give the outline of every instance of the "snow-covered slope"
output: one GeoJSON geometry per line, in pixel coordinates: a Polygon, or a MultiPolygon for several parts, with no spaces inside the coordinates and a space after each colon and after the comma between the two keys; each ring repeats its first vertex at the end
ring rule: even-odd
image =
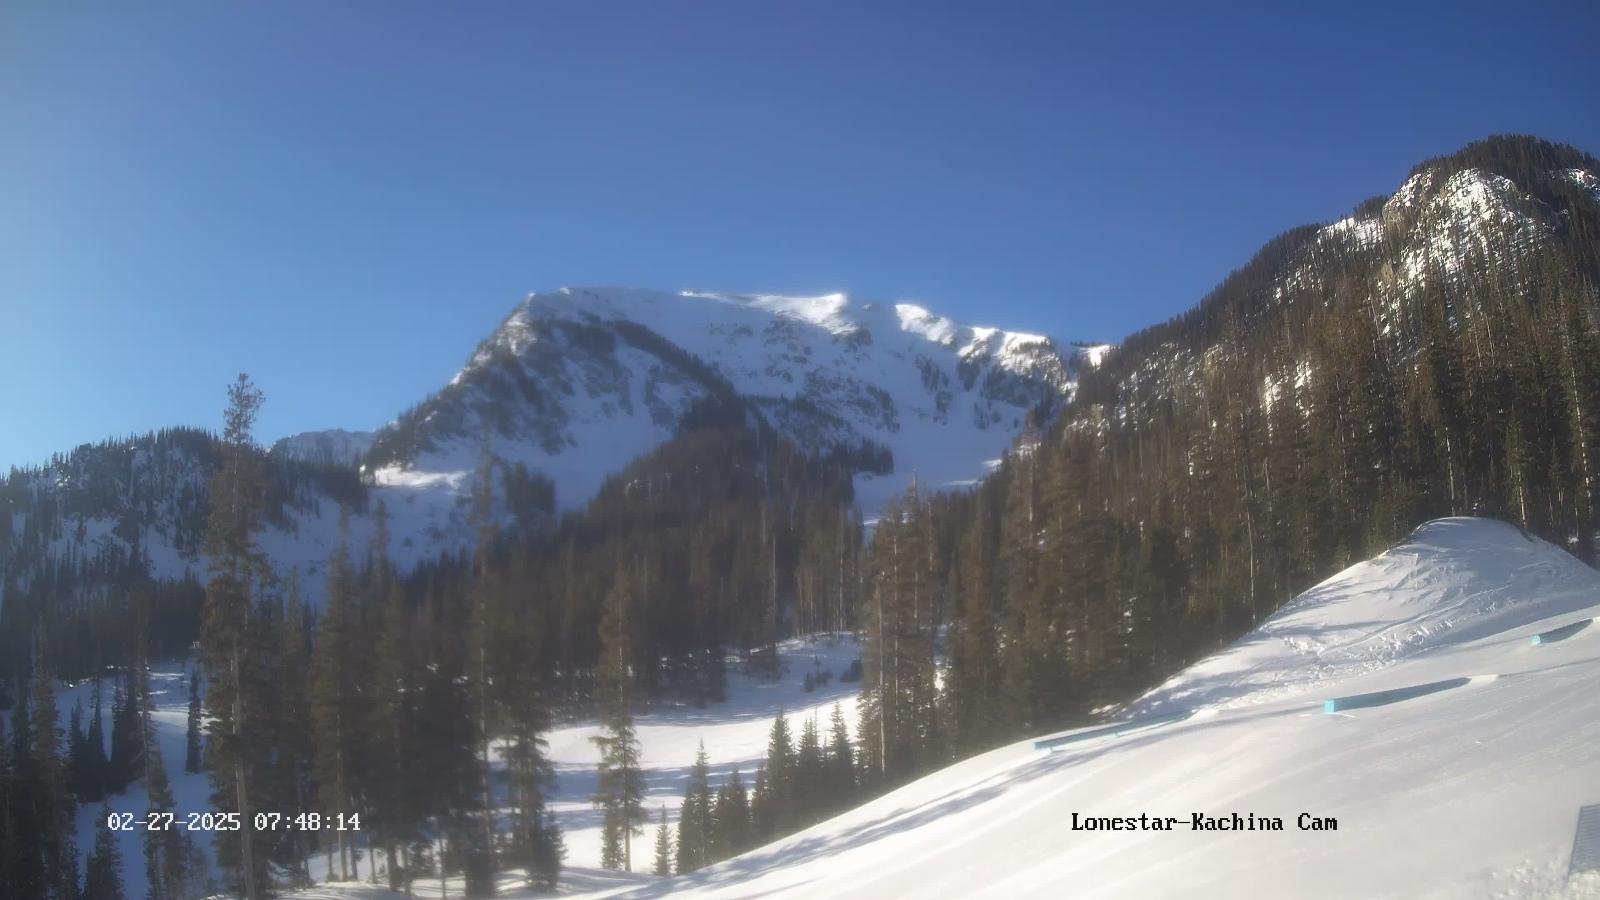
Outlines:
{"type": "Polygon", "coordinates": [[[558,505],[571,508],[592,496],[606,475],[670,437],[689,413],[711,400],[732,401],[810,449],[885,447],[893,454],[893,473],[864,474],[857,485],[869,514],[915,472],[935,485],[974,478],[1008,447],[1032,410],[1052,410],[1067,397],[1079,361],[1099,358],[1104,348],[1060,348],[1047,337],[963,325],[914,305],[859,302],[841,294],[810,298],[602,288],[572,288],[531,296],[484,342],[447,387],[378,433],[370,459],[379,483],[413,485],[461,477],[475,466],[486,431],[494,454],[554,479],[558,505]]]}
{"type": "MultiPolygon", "coordinates": [[[[1600,896],[1600,874],[1566,880],[1577,809],[1600,799],[1600,622],[1557,642],[1533,645],[1532,635],[1600,615],[1600,575],[1559,550],[1498,521],[1448,518],[1422,526],[1406,542],[1311,589],[1231,647],[1191,667],[1133,705],[1126,716],[1188,712],[1187,718],[1039,752],[1029,740],[963,761],[808,830],[689,876],[667,879],[604,873],[585,867],[594,851],[575,806],[563,813],[576,841],[563,893],[592,897],[913,897],[1540,898],[1600,896]],[[1330,698],[1442,683],[1451,687],[1397,702],[1329,714],[1322,703],[1330,698]],[[1124,818],[1119,829],[1074,828],[1075,818],[1124,818]],[[1196,814],[1241,825],[1214,831],[1189,828],[1196,814]],[[1139,816],[1176,818],[1171,830],[1138,830],[1139,816]],[[1337,824],[1334,830],[1301,829],[1301,814],[1337,824]],[[1283,830],[1248,830],[1250,820],[1282,819],[1283,830]]],[[[755,758],[767,723],[744,684],[733,715],[713,707],[702,722],[661,719],[640,731],[653,765],[652,802],[678,794],[698,736],[714,757],[755,758]]],[[[568,728],[551,738],[566,779],[590,770],[574,766],[588,732],[568,728]]],[[[381,889],[322,887],[306,897],[394,897],[381,889]]],[[[508,876],[502,896],[532,897],[508,876]]],[[[418,883],[419,896],[438,896],[437,884],[418,883]]]]}
{"type": "MultiPolygon", "coordinates": [[[[158,579],[209,578],[203,547],[208,485],[220,458],[212,436],[194,429],[174,429],[145,436],[80,447],[40,468],[12,472],[0,486],[0,511],[9,511],[5,540],[0,540],[0,604],[7,589],[27,590],[36,578],[62,561],[93,562],[96,571],[113,573],[138,565],[158,579]]],[[[341,506],[349,511],[349,538],[362,555],[376,532],[375,512],[381,502],[390,517],[391,556],[405,568],[465,543],[465,493],[457,481],[364,487],[352,464],[316,458],[317,442],[278,444],[265,458],[270,489],[258,542],[281,578],[296,572],[313,603],[319,600],[327,562],[339,541],[341,506]]],[[[360,442],[359,436],[347,435],[351,446],[327,445],[329,452],[344,452],[360,442]]]]}
{"type": "MultiPolygon", "coordinates": [[[[778,645],[783,675],[775,681],[730,671],[727,702],[700,709],[685,706],[657,709],[635,719],[645,773],[645,804],[654,820],[663,806],[675,823],[690,768],[702,741],[709,757],[713,790],[737,768],[747,788],[753,787],[756,766],[764,759],[773,719],[779,709],[785,710],[792,736],[797,740],[806,721],[814,718],[826,742],[832,706],[839,703],[852,730],[858,718],[856,704],[860,685],[838,681],[852,661],[859,658],[861,648],[854,638],[845,636],[835,640],[789,640],[778,645]],[[802,686],[807,672],[833,676],[809,693],[802,686]]],[[[557,769],[558,782],[550,804],[563,829],[567,851],[566,866],[599,869],[601,857],[601,817],[590,801],[596,790],[597,750],[591,739],[602,734],[597,723],[585,722],[556,729],[549,736],[549,754],[557,769]]],[[[646,845],[636,842],[636,869],[647,870],[649,861],[637,849],[646,845]]]]}
{"type": "Polygon", "coordinates": [[[1140,715],[1201,706],[1227,708],[1255,705],[1323,689],[1326,683],[1376,673],[1413,657],[1584,609],[1600,602],[1600,575],[1564,551],[1499,521],[1462,518],[1437,520],[1420,527],[1406,542],[1375,558],[1357,564],[1301,594],[1235,645],[1186,669],[1131,706],[1130,714],[1140,715]]]}
{"type": "Polygon", "coordinates": [[[789,897],[1560,897],[1579,805],[1600,801],[1600,626],[1551,645],[1530,645],[1533,633],[1600,614],[1600,576],[1554,548],[1497,522],[1457,519],[1430,523],[1399,547],[1321,583],[1231,648],[1196,665],[1142,700],[1133,712],[1195,710],[1187,720],[1041,754],[1027,741],[961,762],[821,825],[692,876],[650,884],[624,896],[789,897]],[[1325,715],[1325,698],[1468,677],[1465,685],[1390,705],[1325,715]],[[1283,831],[1195,831],[1188,827],[1192,813],[1282,818],[1283,831]],[[1171,831],[1073,830],[1073,818],[1141,816],[1177,816],[1171,831]],[[1300,830],[1300,815],[1337,819],[1337,831],[1300,830]]]}
{"type": "MultiPolygon", "coordinates": [[[[1184,722],[1041,756],[1026,741],[958,764],[829,822],[694,877],[669,882],[675,896],[1106,896],[1521,896],[1558,881],[1580,803],[1600,802],[1600,634],[1588,632],[1548,647],[1528,644],[1531,633],[1600,612],[1600,577],[1558,550],[1493,521],[1447,520],[1426,525],[1406,544],[1320,584],[1229,650],[1196,665],[1142,700],[1133,712],[1200,710],[1184,722]],[[1073,831],[1071,817],[1169,815],[1187,822],[1192,812],[1282,817],[1283,832],[1073,831]],[[1321,712],[1323,698],[1461,676],[1499,676],[1415,700],[1336,716],[1321,712]],[[1338,818],[1337,832],[1300,831],[1299,814],[1338,818]]],[[[629,896],[655,896],[665,884],[629,896]]]]}
{"type": "MultiPolygon", "coordinates": [[[[1552,239],[1568,217],[1528,188],[1500,174],[1473,166],[1449,173],[1441,166],[1426,166],[1411,176],[1388,198],[1366,204],[1356,214],[1319,229],[1284,278],[1276,293],[1281,298],[1318,277],[1319,257],[1334,248],[1357,249],[1380,259],[1393,255],[1384,275],[1374,286],[1390,307],[1429,278],[1460,279],[1471,262],[1486,263],[1492,268],[1509,268],[1513,259],[1552,239]]],[[[1600,200],[1600,178],[1586,169],[1574,168],[1548,174],[1553,178],[1572,183],[1600,200]]]]}

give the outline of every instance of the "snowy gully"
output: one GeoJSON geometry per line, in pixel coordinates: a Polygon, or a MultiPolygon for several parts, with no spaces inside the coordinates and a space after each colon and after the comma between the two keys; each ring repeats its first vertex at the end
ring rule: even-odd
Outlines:
{"type": "MultiPolygon", "coordinates": [[[[1135,816],[1088,816],[1073,812],[1071,816],[1071,829],[1075,831],[1170,831],[1182,828],[1199,831],[1285,831],[1285,822],[1280,816],[1230,813],[1222,816],[1212,816],[1197,812],[1190,814],[1187,819],[1174,816],[1154,816],[1146,814],[1135,816]]],[[[1332,831],[1338,829],[1337,818],[1302,813],[1294,820],[1298,829],[1304,831],[1332,831]]]]}

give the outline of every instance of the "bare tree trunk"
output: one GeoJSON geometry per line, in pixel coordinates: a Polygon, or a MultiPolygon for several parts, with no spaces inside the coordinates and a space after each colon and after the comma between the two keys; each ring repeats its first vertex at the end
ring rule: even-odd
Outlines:
{"type": "Polygon", "coordinates": [[[878,652],[879,658],[878,671],[879,721],[878,726],[880,775],[886,774],[886,758],[887,754],[885,721],[887,717],[885,663],[884,650],[885,646],[884,623],[881,587],[875,587],[873,591],[874,595],[878,622],[878,652]]]}
{"type": "MultiPolygon", "coordinates": [[[[257,900],[253,848],[253,818],[249,802],[246,768],[241,756],[235,763],[236,785],[236,801],[241,819],[240,828],[240,849],[246,900],[257,900]]],[[[242,728],[244,715],[242,699],[242,649],[236,645],[233,650],[231,664],[234,687],[233,708],[233,735],[236,754],[242,742],[242,728]]]]}

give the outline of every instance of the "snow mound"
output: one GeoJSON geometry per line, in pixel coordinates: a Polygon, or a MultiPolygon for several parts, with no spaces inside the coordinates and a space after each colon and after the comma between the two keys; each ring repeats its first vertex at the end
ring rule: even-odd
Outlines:
{"type": "Polygon", "coordinates": [[[1353,565],[1300,595],[1231,647],[1186,669],[1132,706],[1132,715],[1154,714],[1205,705],[1229,706],[1261,703],[1309,690],[1325,682],[1385,668],[1402,658],[1507,631],[1600,602],[1596,573],[1570,555],[1505,523],[1488,519],[1447,518],[1420,525],[1406,541],[1373,559],[1353,565]]]}

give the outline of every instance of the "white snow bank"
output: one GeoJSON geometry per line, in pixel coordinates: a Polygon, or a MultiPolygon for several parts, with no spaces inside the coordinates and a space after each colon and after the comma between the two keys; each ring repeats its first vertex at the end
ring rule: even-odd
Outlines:
{"type": "Polygon", "coordinates": [[[1257,704],[1304,692],[1327,682],[1380,670],[1408,656],[1502,632],[1600,602],[1595,593],[1596,573],[1569,554],[1508,524],[1487,519],[1453,518],[1433,521],[1418,528],[1404,543],[1370,560],[1356,564],[1300,595],[1231,647],[1184,670],[1131,707],[1130,712],[1137,715],[1205,705],[1231,706],[1257,704]]]}

